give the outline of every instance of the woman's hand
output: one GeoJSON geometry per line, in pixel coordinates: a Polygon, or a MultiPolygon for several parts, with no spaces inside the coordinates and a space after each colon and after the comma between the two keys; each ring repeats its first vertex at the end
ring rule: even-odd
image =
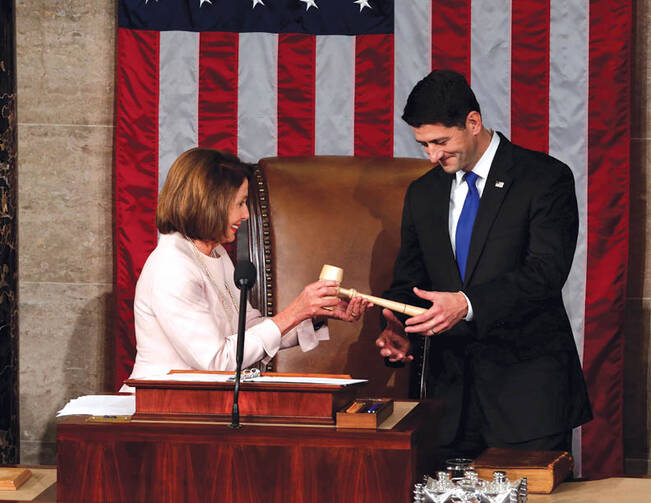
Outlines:
{"type": "Polygon", "coordinates": [[[373,304],[369,301],[359,296],[347,301],[339,299],[339,301],[332,311],[329,312],[329,317],[348,322],[353,322],[362,318],[364,314],[373,304]]]}
{"type": "Polygon", "coordinates": [[[306,286],[300,294],[292,301],[288,307],[272,318],[280,329],[282,335],[303,321],[310,318],[325,317],[332,317],[334,308],[339,305],[340,300],[336,297],[338,282],[331,280],[320,280],[306,286]],[[332,307],[333,311],[325,309],[325,307],[332,307]]]}

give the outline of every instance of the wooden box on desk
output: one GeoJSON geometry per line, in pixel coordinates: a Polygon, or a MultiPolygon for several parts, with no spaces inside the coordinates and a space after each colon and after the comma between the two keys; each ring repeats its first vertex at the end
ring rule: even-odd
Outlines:
{"type": "Polygon", "coordinates": [[[18,467],[0,467],[0,490],[15,491],[28,479],[29,479],[32,473],[29,469],[18,467]]]}
{"type": "Polygon", "coordinates": [[[568,477],[573,468],[573,459],[569,453],[564,451],[554,451],[516,450],[496,448],[488,448],[474,461],[473,465],[480,478],[489,480],[493,479],[493,472],[498,470],[505,471],[510,480],[526,477],[529,493],[541,493],[548,494],[552,492],[554,488],[568,477]]]}
{"type": "Polygon", "coordinates": [[[393,400],[384,398],[376,399],[368,398],[360,399],[355,400],[352,404],[337,412],[336,417],[336,426],[339,428],[378,428],[383,421],[392,414],[394,409],[393,404],[393,400]],[[365,411],[355,412],[349,412],[350,407],[356,404],[358,401],[367,405],[375,405],[376,409],[370,414],[365,411]]]}
{"type": "MultiPolygon", "coordinates": [[[[355,398],[361,383],[343,385],[337,384],[275,383],[242,381],[239,394],[239,404],[240,420],[248,422],[315,424],[335,424],[335,412],[355,398]]],[[[234,382],[153,380],[130,379],[124,382],[136,389],[136,410],[133,419],[213,420],[230,420],[232,411],[234,382]]],[[[318,377],[350,379],[349,375],[301,374],[268,373],[278,377],[318,377]]],[[[229,374],[226,372],[214,372],[182,371],[182,373],[202,374],[229,374]]]]}

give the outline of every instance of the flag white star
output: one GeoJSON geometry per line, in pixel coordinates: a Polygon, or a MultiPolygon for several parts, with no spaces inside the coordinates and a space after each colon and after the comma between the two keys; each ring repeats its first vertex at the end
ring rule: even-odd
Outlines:
{"type": "Polygon", "coordinates": [[[318,8],[318,7],[315,2],[315,0],[300,0],[300,1],[305,3],[306,5],[306,11],[310,9],[309,8],[313,6],[313,7],[318,8]]]}
{"type": "Polygon", "coordinates": [[[369,9],[373,8],[369,5],[369,0],[355,0],[354,3],[359,5],[360,7],[360,12],[362,11],[364,7],[368,7],[369,9]]]}
{"type": "Polygon", "coordinates": [[[265,5],[263,1],[264,0],[252,0],[253,3],[252,8],[254,8],[259,4],[264,6],[265,5]]]}
{"type": "Polygon", "coordinates": [[[204,2],[206,2],[212,5],[212,4],[211,0],[200,0],[200,7],[202,6],[204,2]]]}

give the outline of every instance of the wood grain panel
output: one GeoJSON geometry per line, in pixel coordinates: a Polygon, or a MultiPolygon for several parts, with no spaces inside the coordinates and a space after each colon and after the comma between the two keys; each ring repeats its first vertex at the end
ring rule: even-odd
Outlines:
{"type": "Polygon", "coordinates": [[[216,446],[207,444],[167,443],[154,445],[143,442],[131,443],[111,442],[107,444],[72,443],[62,451],[67,458],[73,449],[83,470],[69,469],[68,462],[60,466],[59,496],[63,501],[96,502],[180,502],[222,501],[227,502],[324,502],[345,501],[392,502],[406,501],[413,479],[409,452],[403,451],[360,449],[352,447],[331,449],[326,447],[239,445],[216,446]]]}
{"type": "Polygon", "coordinates": [[[79,418],[66,418],[58,424],[58,499],[67,502],[161,502],[229,502],[312,503],[346,501],[384,503],[409,502],[411,485],[429,468],[423,465],[421,451],[434,452],[433,438],[422,433],[432,426],[425,407],[419,407],[393,430],[338,430],[333,427],[247,425],[236,431],[222,424],[133,422],[129,423],[91,423],[79,418]]]}

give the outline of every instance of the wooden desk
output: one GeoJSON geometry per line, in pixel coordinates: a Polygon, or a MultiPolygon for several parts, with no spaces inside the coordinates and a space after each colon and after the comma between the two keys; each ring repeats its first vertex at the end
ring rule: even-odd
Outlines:
{"type": "Polygon", "coordinates": [[[345,501],[383,503],[410,502],[413,484],[433,468],[432,457],[436,452],[435,427],[435,409],[429,401],[418,404],[390,430],[338,429],[332,426],[245,424],[243,428],[234,430],[224,423],[171,421],[89,422],[83,417],[68,417],[58,422],[57,435],[58,500],[67,502],[142,502],[179,503],[229,502],[310,503],[345,501]]]}

